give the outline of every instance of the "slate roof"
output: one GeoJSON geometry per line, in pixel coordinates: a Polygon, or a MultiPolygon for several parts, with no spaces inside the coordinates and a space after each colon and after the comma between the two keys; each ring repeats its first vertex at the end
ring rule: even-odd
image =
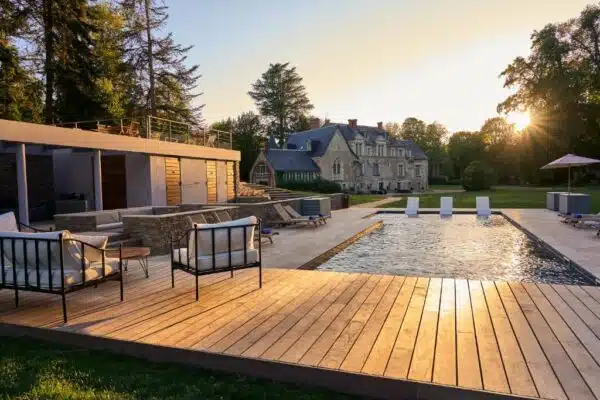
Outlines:
{"type": "MultiPolygon", "coordinates": [[[[353,141],[359,133],[369,145],[375,145],[377,138],[382,136],[388,140],[388,133],[375,127],[359,125],[353,129],[347,124],[330,123],[320,128],[300,132],[292,133],[288,136],[288,142],[283,150],[279,147],[272,136],[269,141],[269,150],[267,154],[268,160],[276,171],[297,171],[318,172],[319,168],[310,157],[319,157],[323,156],[336,131],[339,130],[347,141],[353,141]],[[306,150],[308,141],[312,142],[310,151],[306,150]]],[[[390,146],[399,147],[410,150],[414,160],[428,160],[427,156],[417,144],[410,140],[400,140],[390,139],[390,146]]]]}
{"type": "Polygon", "coordinates": [[[300,171],[305,172],[320,172],[320,170],[311,157],[306,151],[290,150],[270,149],[266,154],[267,159],[275,171],[288,172],[296,172],[300,171]]]}

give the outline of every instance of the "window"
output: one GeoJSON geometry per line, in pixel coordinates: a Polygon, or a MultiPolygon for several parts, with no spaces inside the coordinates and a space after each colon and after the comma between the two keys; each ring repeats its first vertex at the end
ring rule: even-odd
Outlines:
{"type": "Polygon", "coordinates": [[[404,157],[404,149],[398,149],[399,153],[400,158],[401,157],[404,157]]]}
{"type": "Polygon", "coordinates": [[[362,143],[355,143],[355,151],[357,156],[361,156],[362,155],[362,151],[363,145],[362,143]]]}
{"type": "Polygon", "coordinates": [[[404,168],[404,164],[398,164],[398,174],[401,178],[402,177],[405,175],[404,168]]]}
{"type": "Polygon", "coordinates": [[[375,176],[379,176],[379,165],[376,163],[374,163],[373,166],[373,175],[375,176]]]}
{"type": "Polygon", "coordinates": [[[342,164],[340,159],[336,159],[333,163],[332,168],[332,172],[334,179],[341,179],[342,171],[342,164]]]}
{"type": "Polygon", "coordinates": [[[384,156],[384,144],[377,144],[377,156],[384,156]]]}
{"type": "Polygon", "coordinates": [[[421,177],[421,167],[420,165],[416,165],[415,168],[415,176],[417,177],[421,177]]]}
{"type": "Polygon", "coordinates": [[[396,150],[395,148],[391,148],[390,151],[392,157],[395,157],[396,155],[396,150]]]}

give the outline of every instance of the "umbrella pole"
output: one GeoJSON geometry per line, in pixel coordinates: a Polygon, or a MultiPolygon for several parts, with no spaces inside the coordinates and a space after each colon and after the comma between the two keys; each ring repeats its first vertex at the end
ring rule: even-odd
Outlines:
{"type": "Polygon", "coordinates": [[[568,193],[570,197],[571,180],[571,176],[570,174],[571,168],[571,167],[569,164],[568,171],[568,193]]]}

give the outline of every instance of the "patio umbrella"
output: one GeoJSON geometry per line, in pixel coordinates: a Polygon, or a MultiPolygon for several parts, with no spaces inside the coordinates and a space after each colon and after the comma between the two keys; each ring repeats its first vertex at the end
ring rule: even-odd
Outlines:
{"type": "Polygon", "coordinates": [[[570,171],[571,167],[583,166],[596,163],[600,163],[600,160],[583,157],[571,154],[566,155],[547,164],[539,169],[547,169],[568,168],[568,193],[570,193],[570,171]]]}

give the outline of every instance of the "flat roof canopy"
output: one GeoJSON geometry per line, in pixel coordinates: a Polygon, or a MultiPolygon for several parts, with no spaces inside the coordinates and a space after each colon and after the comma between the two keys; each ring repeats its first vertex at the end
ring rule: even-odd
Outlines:
{"type": "Polygon", "coordinates": [[[0,141],[50,146],[64,147],[65,148],[131,152],[162,156],[233,161],[241,161],[241,155],[239,151],[149,139],[96,132],[92,131],[13,121],[0,119],[0,141]]]}

